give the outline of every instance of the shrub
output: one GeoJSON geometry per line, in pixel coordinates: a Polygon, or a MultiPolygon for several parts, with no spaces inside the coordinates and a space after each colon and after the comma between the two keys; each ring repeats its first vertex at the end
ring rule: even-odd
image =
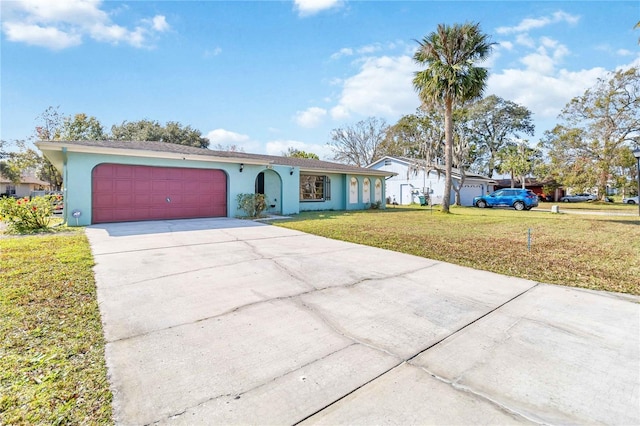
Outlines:
{"type": "Polygon", "coordinates": [[[263,211],[267,209],[267,200],[264,194],[254,194],[248,193],[246,194],[238,194],[237,198],[238,204],[238,208],[242,210],[246,213],[246,216],[254,218],[260,216],[263,211]]]}
{"type": "Polygon", "coordinates": [[[48,228],[51,222],[53,210],[52,203],[53,201],[49,195],[44,197],[35,197],[31,199],[27,197],[17,199],[9,197],[0,199],[0,220],[6,223],[10,232],[27,233],[34,231],[48,228]]]}

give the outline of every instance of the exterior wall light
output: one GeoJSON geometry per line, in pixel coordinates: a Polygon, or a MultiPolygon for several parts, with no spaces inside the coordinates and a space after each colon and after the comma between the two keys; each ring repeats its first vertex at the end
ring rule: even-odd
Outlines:
{"type": "Polygon", "coordinates": [[[242,162],[239,167],[239,172],[243,172],[244,165],[242,162]]]}
{"type": "Polygon", "coordinates": [[[291,167],[290,170],[290,175],[293,175],[295,169],[293,168],[295,167],[291,167]]]}

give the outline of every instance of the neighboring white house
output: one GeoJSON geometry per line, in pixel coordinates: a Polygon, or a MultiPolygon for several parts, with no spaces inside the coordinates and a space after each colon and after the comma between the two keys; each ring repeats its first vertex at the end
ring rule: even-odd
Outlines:
{"type": "MultiPolygon", "coordinates": [[[[432,170],[427,174],[423,168],[411,167],[416,161],[408,158],[385,156],[366,167],[378,170],[396,173],[396,175],[386,179],[386,191],[387,200],[402,205],[421,202],[419,197],[429,195],[430,204],[441,204],[443,199],[445,178],[443,171],[432,170]]],[[[460,193],[462,206],[472,206],[473,198],[493,191],[496,181],[483,176],[467,172],[460,193]]],[[[461,180],[461,174],[459,170],[454,168],[452,172],[453,184],[457,186],[461,180]]],[[[453,204],[455,200],[455,193],[452,188],[450,203],[453,204]]]]}

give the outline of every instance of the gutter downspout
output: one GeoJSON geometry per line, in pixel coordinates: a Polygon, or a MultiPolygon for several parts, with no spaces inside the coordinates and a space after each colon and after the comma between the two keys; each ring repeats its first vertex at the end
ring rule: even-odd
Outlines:
{"type": "Polygon", "coordinates": [[[68,182],[67,159],[68,161],[67,152],[67,147],[62,147],[63,165],[63,175],[62,173],[63,181],[63,209],[64,213],[63,218],[63,225],[68,225],[68,216],[69,212],[68,207],[67,186],[66,183],[68,182]]]}

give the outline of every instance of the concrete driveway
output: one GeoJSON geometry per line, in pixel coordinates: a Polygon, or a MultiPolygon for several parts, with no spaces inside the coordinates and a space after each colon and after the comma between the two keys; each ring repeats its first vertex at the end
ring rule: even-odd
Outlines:
{"type": "Polygon", "coordinates": [[[547,285],[398,253],[323,238],[260,223],[225,218],[95,225],[86,229],[96,261],[95,271],[106,342],[106,357],[114,399],[114,417],[118,424],[378,424],[640,424],[640,298],[547,285]]]}

